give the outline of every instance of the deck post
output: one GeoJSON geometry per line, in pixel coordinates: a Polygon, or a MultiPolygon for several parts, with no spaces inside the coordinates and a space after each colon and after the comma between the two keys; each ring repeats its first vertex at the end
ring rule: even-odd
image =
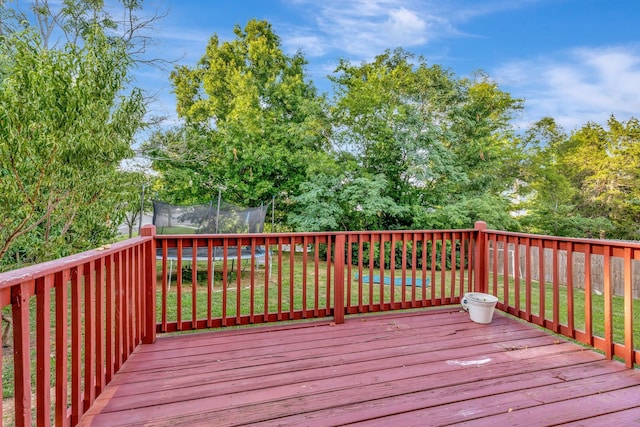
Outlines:
{"type": "Polygon", "coordinates": [[[486,222],[482,221],[477,221],[474,226],[476,233],[475,239],[474,258],[473,272],[474,274],[474,291],[486,293],[488,290],[487,263],[486,255],[487,251],[486,244],[486,236],[484,232],[487,228],[486,222]]]}
{"type": "Polygon", "coordinates": [[[340,324],[344,323],[344,288],[345,248],[345,234],[338,234],[335,239],[334,258],[334,320],[335,324],[340,324]]]}
{"type": "Polygon", "coordinates": [[[141,230],[141,236],[146,237],[152,237],[145,246],[146,254],[144,269],[145,268],[144,280],[145,294],[145,303],[146,311],[144,314],[144,334],[142,342],[145,344],[153,344],[156,340],[156,319],[155,321],[156,312],[156,238],[155,240],[156,229],[154,225],[144,225],[141,230]]]}

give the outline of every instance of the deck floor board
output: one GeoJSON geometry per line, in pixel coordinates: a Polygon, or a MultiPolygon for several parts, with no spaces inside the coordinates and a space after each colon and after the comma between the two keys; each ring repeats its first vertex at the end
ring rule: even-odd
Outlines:
{"type": "Polygon", "coordinates": [[[335,325],[329,320],[160,337],[154,345],[140,345],[82,419],[82,425],[205,425],[220,426],[243,425],[319,426],[342,425],[441,425],[467,423],[473,425],[546,425],[568,423],[580,425],[590,418],[595,422],[611,425],[640,420],[640,371],[627,369],[619,362],[605,360],[602,355],[499,313],[489,325],[472,323],[465,312],[440,310],[346,318],[345,324],[335,325]]]}

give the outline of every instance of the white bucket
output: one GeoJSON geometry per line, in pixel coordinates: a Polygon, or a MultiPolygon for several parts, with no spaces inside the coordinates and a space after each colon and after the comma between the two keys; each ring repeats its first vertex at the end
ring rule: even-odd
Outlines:
{"type": "Polygon", "coordinates": [[[462,300],[462,307],[469,312],[471,320],[477,323],[487,324],[491,323],[494,310],[498,300],[498,298],[489,294],[471,292],[466,294],[465,294],[462,300]]]}

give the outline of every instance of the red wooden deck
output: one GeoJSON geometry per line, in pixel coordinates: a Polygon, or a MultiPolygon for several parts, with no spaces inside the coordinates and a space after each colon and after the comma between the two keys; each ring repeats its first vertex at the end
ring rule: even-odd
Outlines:
{"type": "Polygon", "coordinates": [[[464,312],[438,310],[428,313],[424,311],[348,318],[344,324],[334,325],[327,321],[247,328],[158,338],[156,344],[139,346],[81,420],[81,425],[216,425],[379,425],[390,426],[467,424],[484,425],[550,425],[568,423],[595,425],[628,425],[640,422],[640,371],[626,368],[622,363],[605,360],[602,355],[499,313],[490,325],[474,324],[464,312]]]}

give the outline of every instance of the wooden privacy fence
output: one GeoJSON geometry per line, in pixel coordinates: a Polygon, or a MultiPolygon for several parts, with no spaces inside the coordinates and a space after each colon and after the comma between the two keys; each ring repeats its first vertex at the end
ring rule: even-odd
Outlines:
{"type": "MultiPolygon", "coordinates": [[[[560,285],[566,286],[569,282],[567,278],[567,272],[572,271],[571,282],[574,288],[585,289],[585,254],[573,252],[570,267],[568,265],[567,250],[558,250],[557,257],[558,280],[560,285]]],[[[514,244],[507,244],[507,257],[503,255],[504,246],[502,242],[496,242],[498,266],[498,271],[503,271],[505,259],[508,264],[508,273],[513,278],[515,274],[515,256],[518,256],[519,275],[523,277],[527,253],[525,245],[518,245],[517,250],[514,244]]],[[[602,295],[604,288],[604,255],[590,254],[590,279],[592,292],[602,295]]],[[[624,258],[612,256],[610,260],[611,264],[611,277],[614,295],[624,296],[624,258]]],[[[545,281],[549,282],[553,280],[554,269],[553,264],[554,253],[552,249],[547,248],[542,250],[544,256],[543,269],[545,276],[545,281]]],[[[632,272],[632,294],[634,299],[640,299],[640,260],[631,260],[632,272]]],[[[530,250],[531,264],[531,280],[540,281],[540,252],[537,247],[530,250]]],[[[489,247],[489,257],[493,257],[494,247],[489,247]]]]}
{"type": "Polygon", "coordinates": [[[2,384],[6,394],[13,390],[13,412],[7,415],[10,399],[4,399],[0,411],[4,422],[19,425],[75,425],[138,345],[155,343],[156,334],[210,328],[329,317],[336,324],[343,323],[346,315],[457,304],[467,291],[489,292],[499,297],[498,309],[603,350],[607,357],[621,356],[629,368],[640,361],[634,346],[634,304],[632,284],[635,264],[640,258],[640,245],[620,242],[554,238],[488,230],[482,222],[471,230],[394,231],[223,235],[156,236],[154,226],[145,226],[140,237],[44,264],[0,274],[0,307],[9,310],[14,327],[11,352],[3,358],[2,384]],[[614,262],[622,262],[620,298],[614,295],[614,262]],[[597,277],[602,277],[602,296],[595,294],[597,277]],[[509,248],[519,248],[519,256],[509,257],[509,248]],[[602,273],[598,276],[597,258],[602,257],[602,273]],[[543,253],[551,259],[535,258],[534,253],[543,253]],[[563,255],[574,263],[561,262],[563,255]],[[583,267],[577,268],[582,255],[583,267]]]}

